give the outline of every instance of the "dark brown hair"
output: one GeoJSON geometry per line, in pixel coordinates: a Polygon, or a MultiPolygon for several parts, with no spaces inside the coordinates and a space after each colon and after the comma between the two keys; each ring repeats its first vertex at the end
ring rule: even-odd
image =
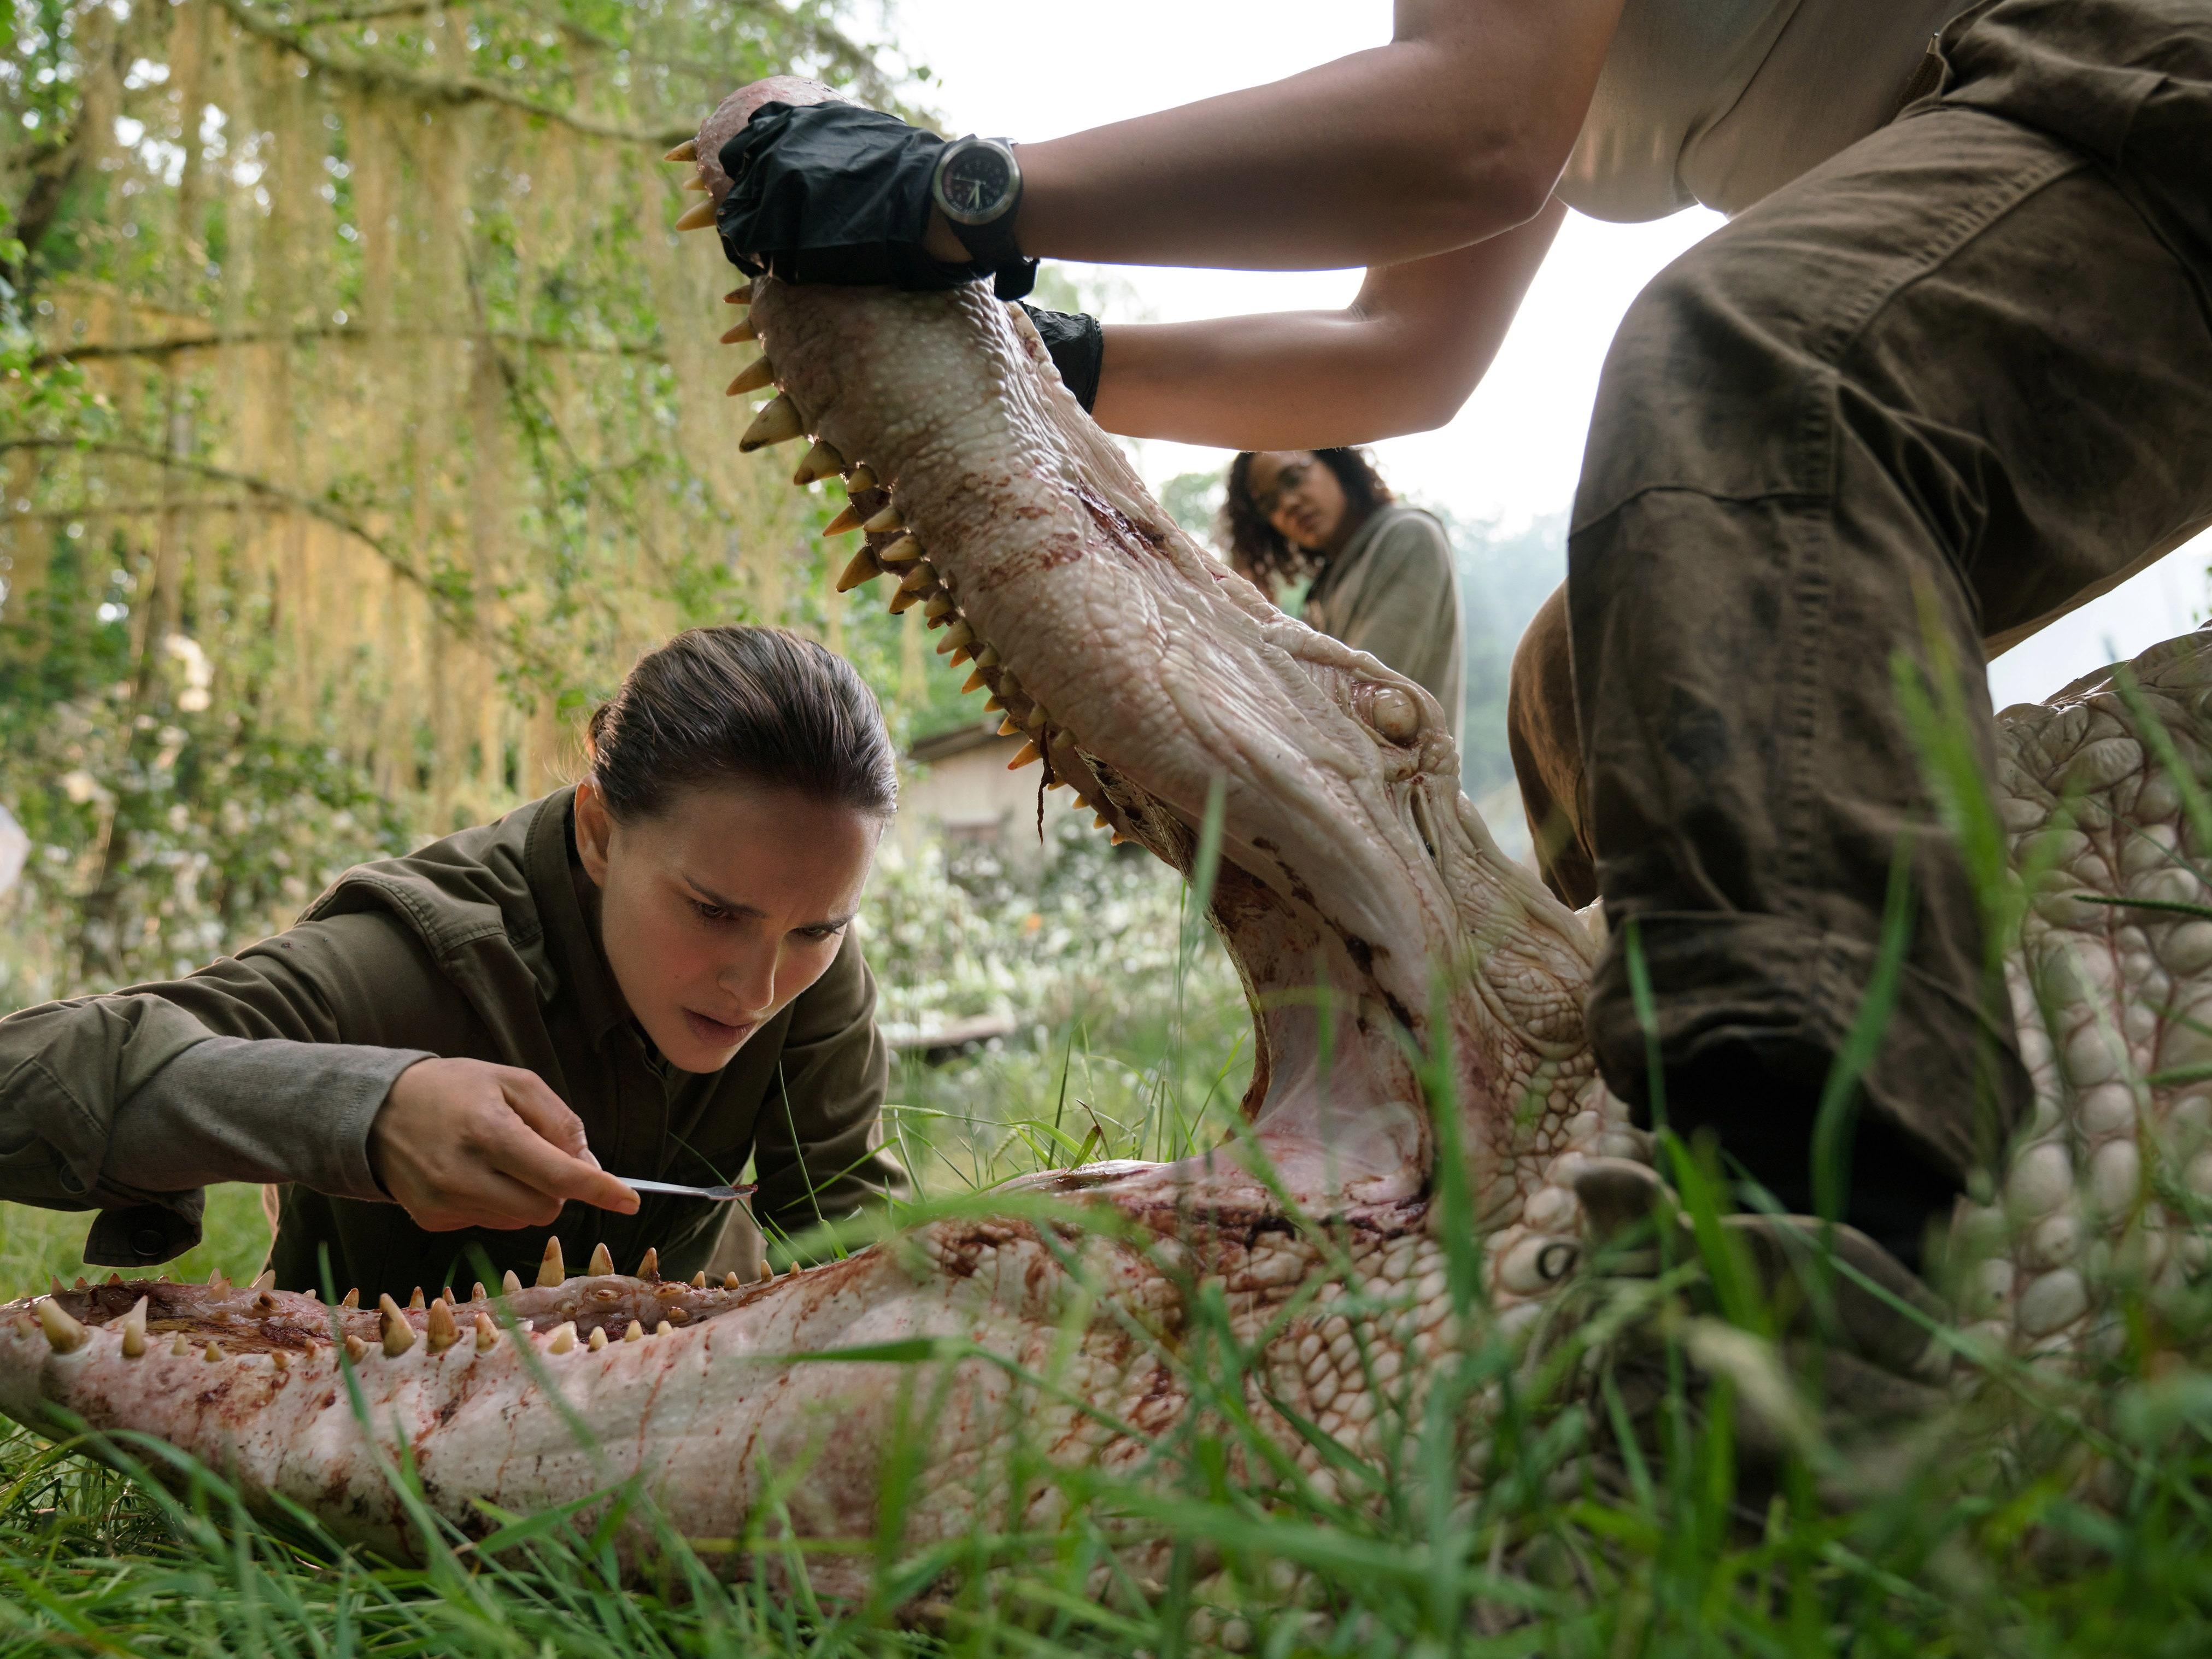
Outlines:
{"type": "Polygon", "coordinates": [[[782,629],[722,624],[687,630],[639,659],[613,697],[592,714],[586,740],[592,780],[617,820],[654,817],[683,789],[735,781],[793,790],[813,799],[887,817],[895,810],[897,789],[895,758],[877,700],[850,663],[820,645],[782,629]]]}
{"type": "MultiPolygon", "coordinates": [[[[1314,574],[1321,562],[1317,555],[1291,545],[1259,513],[1252,497],[1249,478],[1254,452],[1239,453],[1231,465],[1216,530],[1233,568],[1267,591],[1314,574]]],[[[1334,447],[1310,452],[1335,476],[1346,497],[1347,509],[1360,520],[1395,497],[1363,449],[1334,447]]]]}

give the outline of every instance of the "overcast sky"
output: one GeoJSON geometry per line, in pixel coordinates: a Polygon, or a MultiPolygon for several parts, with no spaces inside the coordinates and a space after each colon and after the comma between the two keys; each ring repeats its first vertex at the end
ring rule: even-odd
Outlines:
{"type": "MultiPolygon", "coordinates": [[[[1210,0],[1114,0],[1109,4],[1045,4],[996,11],[967,0],[892,0],[890,33],[930,76],[925,96],[954,130],[1038,141],[1278,77],[1389,39],[1389,0],[1273,0],[1259,8],[1210,0]]],[[[1462,515],[1521,521],[1569,506],[1605,348],[1626,306],[1650,276],[1721,222],[1700,211],[1643,226],[1610,226],[1571,215],[1491,373],[1457,417],[1444,428],[1375,446],[1386,476],[1403,493],[1444,504],[1462,515]]],[[[2208,537],[2008,653],[1991,668],[1997,705],[2040,696],[2098,665],[2190,628],[2205,604],[2208,537]]],[[[1358,287],[1358,272],[1249,273],[1121,267],[1108,272],[1074,266],[1074,276],[1112,275],[1109,319],[1176,320],[1237,313],[1342,305],[1358,287]]],[[[1224,453],[1157,442],[1143,446],[1141,466],[1154,485],[1176,473],[1218,466],[1224,453]]]]}

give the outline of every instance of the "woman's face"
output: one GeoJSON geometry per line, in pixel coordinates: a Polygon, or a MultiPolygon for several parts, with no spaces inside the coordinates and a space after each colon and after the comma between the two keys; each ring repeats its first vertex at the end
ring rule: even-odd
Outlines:
{"type": "Polygon", "coordinates": [[[1350,520],[1349,502],[1337,476],[1310,451],[1255,453],[1246,478],[1252,506],[1274,530],[1293,546],[1328,556],[1339,552],[1358,526],[1350,520]]]}
{"type": "Polygon", "coordinates": [[[884,821],[872,815],[780,789],[729,784],[684,790],[657,817],[617,823],[588,781],[576,791],[575,823],[580,857],[601,893],[601,932],[606,957],[629,1009],[670,1063],[688,1073],[710,1073],[724,1067],[751,1034],[821,976],[832,963],[861,897],[884,821]]]}

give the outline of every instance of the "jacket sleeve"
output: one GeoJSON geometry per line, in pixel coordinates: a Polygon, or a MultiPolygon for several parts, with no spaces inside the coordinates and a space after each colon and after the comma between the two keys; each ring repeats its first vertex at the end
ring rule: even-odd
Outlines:
{"type": "Polygon", "coordinates": [[[802,1234],[821,1222],[843,1219],[870,1203],[907,1194],[907,1182],[897,1163],[883,1145],[881,1111],[888,1085],[888,1048],[874,1022],[876,988],[856,933],[849,932],[830,969],[796,1000],[780,1060],[758,1115],[753,1164],[758,1188],[752,1202],[754,1216],[770,1240],[802,1234]]]}
{"type": "MultiPolygon", "coordinates": [[[[1439,526],[1424,514],[1409,514],[1383,528],[1370,556],[1372,568],[1340,636],[1346,644],[1369,653],[1423,686],[1442,703],[1447,700],[1449,672],[1460,648],[1458,593],[1450,548],[1439,526]]],[[[1446,709],[1455,721],[1458,711],[1446,709]]]]}
{"type": "Polygon", "coordinates": [[[368,1127],[398,1073],[435,1051],[456,999],[439,996],[434,966],[407,929],[391,917],[362,913],[310,922],[182,980],[33,1008],[0,1021],[0,1198],[58,1208],[101,1210],[87,1245],[88,1261],[131,1267],[167,1259],[198,1242],[202,1186],[215,1181],[292,1180],[342,1195],[380,1198],[366,1157],[368,1127]],[[390,1038],[409,1027],[416,1041],[399,1048],[390,1038]]]}

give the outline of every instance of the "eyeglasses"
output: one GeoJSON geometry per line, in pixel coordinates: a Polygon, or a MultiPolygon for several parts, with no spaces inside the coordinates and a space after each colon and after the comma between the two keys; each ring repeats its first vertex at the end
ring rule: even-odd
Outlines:
{"type": "Polygon", "coordinates": [[[1289,463],[1278,470],[1274,489],[1252,496],[1252,506],[1262,520],[1272,519],[1279,509],[1285,494],[1297,489],[1316,463],[1309,460],[1289,463]]]}

